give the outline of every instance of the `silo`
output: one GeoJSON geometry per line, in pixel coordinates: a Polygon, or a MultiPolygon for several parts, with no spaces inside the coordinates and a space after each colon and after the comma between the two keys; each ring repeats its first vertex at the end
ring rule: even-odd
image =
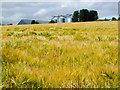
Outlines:
{"type": "Polygon", "coordinates": [[[71,21],[72,23],[72,14],[67,14],[66,17],[66,22],[70,23],[71,21]]]}
{"type": "Polygon", "coordinates": [[[72,18],[71,17],[67,17],[67,21],[68,23],[72,22],[72,18]]]}
{"type": "Polygon", "coordinates": [[[64,23],[65,21],[65,19],[63,15],[60,15],[59,18],[59,23],[64,23]]]}

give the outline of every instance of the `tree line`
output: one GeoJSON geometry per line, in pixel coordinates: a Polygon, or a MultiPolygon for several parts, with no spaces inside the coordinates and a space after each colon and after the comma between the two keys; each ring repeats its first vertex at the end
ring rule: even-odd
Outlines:
{"type": "Polygon", "coordinates": [[[92,10],[90,11],[86,9],[83,9],[79,11],[77,10],[78,11],[74,11],[72,19],[73,22],[82,22],[89,21],[93,21],[98,19],[98,15],[97,11],[92,10]]]}

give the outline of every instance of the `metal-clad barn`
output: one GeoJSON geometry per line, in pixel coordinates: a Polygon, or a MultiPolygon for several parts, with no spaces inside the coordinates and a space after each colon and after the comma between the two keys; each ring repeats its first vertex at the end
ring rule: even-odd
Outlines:
{"type": "MultiPolygon", "coordinates": [[[[23,19],[17,24],[20,25],[27,24],[31,24],[32,20],[24,19],[23,19]]],[[[44,21],[36,20],[34,21],[38,21],[40,24],[45,23],[49,23],[49,21],[44,21]]]]}

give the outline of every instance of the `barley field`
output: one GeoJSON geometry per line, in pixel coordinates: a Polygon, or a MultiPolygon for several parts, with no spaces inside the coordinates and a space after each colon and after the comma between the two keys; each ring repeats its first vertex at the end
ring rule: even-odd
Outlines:
{"type": "Polygon", "coordinates": [[[0,38],[2,39],[0,44],[1,44],[0,50],[2,51],[2,69],[3,73],[2,78],[2,87],[11,88],[117,88],[118,86],[118,21],[100,21],[96,22],[89,22],[67,23],[44,24],[24,25],[20,25],[2,26],[1,34],[0,38]]]}

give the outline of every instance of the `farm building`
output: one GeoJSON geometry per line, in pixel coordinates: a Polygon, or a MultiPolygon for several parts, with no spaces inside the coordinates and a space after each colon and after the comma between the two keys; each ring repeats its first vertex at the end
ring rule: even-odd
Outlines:
{"type": "MultiPolygon", "coordinates": [[[[20,25],[27,24],[31,24],[32,20],[25,19],[21,19],[21,21],[17,24],[20,25]]],[[[44,23],[48,23],[50,22],[46,21],[34,20],[36,21],[40,23],[40,24],[44,23]]]]}
{"type": "Polygon", "coordinates": [[[67,14],[65,15],[61,15],[55,16],[50,20],[52,20],[56,23],[68,23],[72,22],[72,14],[67,14]]]}

